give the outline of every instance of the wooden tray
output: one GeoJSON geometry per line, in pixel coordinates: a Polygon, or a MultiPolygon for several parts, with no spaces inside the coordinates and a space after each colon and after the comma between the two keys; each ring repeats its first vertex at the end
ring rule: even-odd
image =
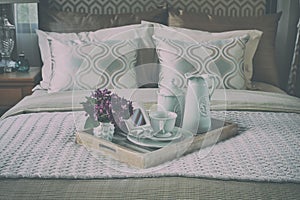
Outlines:
{"type": "Polygon", "coordinates": [[[119,134],[115,134],[114,138],[112,142],[96,137],[92,135],[91,130],[82,131],[76,132],[76,143],[83,145],[89,149],[98,151],[105,155],[107,155],[119,161],[124,162],[134,167],[143,168],[147,168],[151,167],[156,166],[165,162],[179,157],[185,154],[190,153],[201,148],[213,145],[220,141],[224,140],[236,135],[237,131],[237,125],[233,123],[228,122],[224,122],[216,119],[212,119],[212,126],[211,131],[207,132],[207,133],[184,138],[173,141],[165,147],[157,149],[153,148],[145,147],[137,145],[131,142],[124,136],[120,136],[119,134]]]}

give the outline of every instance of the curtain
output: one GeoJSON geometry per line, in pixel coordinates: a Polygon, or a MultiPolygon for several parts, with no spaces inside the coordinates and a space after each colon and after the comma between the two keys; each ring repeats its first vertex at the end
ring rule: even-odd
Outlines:
{"type": "Polygon", "coordinates": [[[299,13],[300,7],[300,0],[299,0],[298,9],[298,14],[299,20],[298,18],[297,33],[295,43],[293,58],[292,59],[290,71],[288,80],[287,91],[289,94],[294,95],[300,97],[300,55],[300,17],[299,13]]]}
{"type": "Polygon", "coordinates": [[[297,81],[298,82],[299,82],[300,64],[300,17],[298,23],[297,28],[298,28],[295,45],[293,57],[291,65],[291,67],[288,82],[288,88],[287,90],[289,94],[299,96],[300,94],[297,90],[298,89],[299,91],[299,85],[297,89],[297,81]]]}

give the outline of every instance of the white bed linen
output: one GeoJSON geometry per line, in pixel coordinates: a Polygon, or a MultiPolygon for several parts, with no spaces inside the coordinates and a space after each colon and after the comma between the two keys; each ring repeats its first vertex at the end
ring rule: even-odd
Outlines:
{"type": "MultiPolygon", "coordinates": [[[[258,91],[244,90],[216,89],[211,100],[211,109],[216,110],[251,110],[274,111],[295,112],[300,113],[300,103],[299,98],[288,95],[284,93],[278,93],[258,91]]],[[[85,96],[89,96],[92,91],[90,90],[79,90],[51,93],[47,93],[47,90],[41,90],[37,89],[32,95],[26,97],[15,106],[3,115],[0,119],[3,119],[11,115],[29,112],[54,111],[63,111],[82,110],[81,102],[85,101],[85,96]]],[[[157,100],[157,88],[145,88],[141,89],[118,89],[112,90],[121,96],[134,101],[155,103],[157,100]]]]}

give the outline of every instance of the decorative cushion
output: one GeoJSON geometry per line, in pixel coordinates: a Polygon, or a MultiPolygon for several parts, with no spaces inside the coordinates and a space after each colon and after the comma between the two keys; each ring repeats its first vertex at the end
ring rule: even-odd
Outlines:
{"type": "Polygon", "coordinates": [[[107,29],[101,29],[93,32],[89,32],[79,33],[80,38],[85,38],[86,41],[95,42],[100,41],[111,40],[136,39],[138,42],[137,59],[136,68],[135,68],[137,75],[137,82],[139,87],[157,87],[158,78],[157,67],[158,60],[157,55],[155,49],[155,45],[152,39],[153,31],[152,24],[148,23],[148,24],[133,25],[118,27],[107,29]],[[155,82],[157,84],[151,84],[155,82]]]}
{"type": "Polygon", "coordinates": [[[88,43],[68,45],[49,37],[49,43],[51,50],[51,57],[53,64],[53,69],[52,78],[50,83],[48,92],[57,92],[61,91],[72,90],[104,88],[136,88],[136,78],[134,68],[136,60],[136,42],[133,40],[110,40],[94,43],[88,43]]]}
{"type": "MultiPolygon", "coordinates": [[[[43,64],[42,71],[42,80],[40,84],[43,89],[49,89],[49,85],[52,75],[52,65],[51,60],[50,49],[49,44],[47,38],[49,37],[59,41],[65,44],[79,44],[110,40],[124,40],[135,39],[137,40],[138,48],[153,48],[154,44],[151,38],[152,34],[151,29],[149,31],[149,24],[136,24],[132,25],[111,28],[103,29],[93,32],[69,33],[65,33],[47,32],[39,30],[36,30],[38,37],[40,51],[43,64]]],[[[149,54],[143,55],[143,52],[139,52],[140,60],[142,56],[147,57],[149,54]]],[[[151,55],[153,56],[153,52],[151,55]]]]}
{"type": "Polygon", "coordinates": [[[203,31],[218,32],[237,30],[254,29],[261,30],[263,34],[253,61],[253,75],[252,80],[266,82],[274,85],[279,86],[278,69],[276,65],[275,58],[275,37],[276,35],[278,22],[281,16],[281,12],[274,14],[258,16],[242,17],[231,17],[211,15],[206,14],[202,13],[187,13],[183,11],[173,11],[175,10],[169,12],[169,25],[172,26],[188,28],[194,29],[198,29],[203,31]]]}
{"type": "Polygon", "coordinates": [[[234,37],[243,36],[247,34],[249,35],[249,39],[247,43],[246,42],[246,47],[244,57],[244,73],[247,87],[251,85],[251,80],[253,73],[253,58],[263,32],[256,30],[240,30],[224,32],[217,33],[213,33],[205,31],[195,30],[176,27],[170,27],[155,23],[147,22],[142,20],[142,23],[149,23],[153,25],[154,29],[153,34],[157,37],[180,40],[180,41],[195,42],[202,42],[220,39],[232,38],[234,37]]]}
{"type": "Polygon", "coordinates": [[[166,87],[170,86],[172,82],[179,87],[185,88],[187,83],[184,74],[188,72],[201,74],[205,73],[217,75],[218,82],[217,83],[217,88],[223,88],[223,84],[225,88],[234,89],[245,89],[245,83],[246,85],[245,77],[243,72],[244,56],[245,47],[249,37],[248,35],[237,37],[200,43],[196,42],[186,42],[153,36],[154,40],[156,43],[156,48],[161,67],[159,85],[166,87]]]}

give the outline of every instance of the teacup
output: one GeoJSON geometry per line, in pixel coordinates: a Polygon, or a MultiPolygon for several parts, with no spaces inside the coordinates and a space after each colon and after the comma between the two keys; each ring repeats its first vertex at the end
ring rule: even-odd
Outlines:
{"type": "Polygon", "coordinates": [[[160,131],[160,134],[164,134],[170,132],[174,129],[177,116],[178,115],[174,112],[168,111],[153,111],[149,113],[150,118],[150,122],[152,127],[154,131],[154,133],[160,131]]]}

